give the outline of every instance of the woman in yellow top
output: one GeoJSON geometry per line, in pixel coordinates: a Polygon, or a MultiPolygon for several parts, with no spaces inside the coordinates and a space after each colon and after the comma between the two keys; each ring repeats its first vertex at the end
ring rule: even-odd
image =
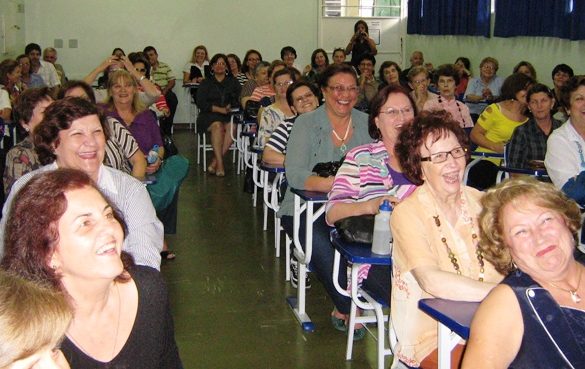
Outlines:
{"type": "MultiPolygon", "coordinates": [[[[510,140],[515,128],[528,121],[526,96],[528,90],[534,82],[530,77],[520,73],[516,73],[506,78],[502,86],[499,101],[488,106],[481,114],[470,135],[472,142],[479,146],[475,151],[482,152],[503,154],[506,143],[510,140]]],[[[496,175],[498,170],[496,166],[500,164],[501,159],[489,159],[481,162],[474,166],[470,174],[468,184],[479,189],[485,189],[495,184],[496,175]]]]}

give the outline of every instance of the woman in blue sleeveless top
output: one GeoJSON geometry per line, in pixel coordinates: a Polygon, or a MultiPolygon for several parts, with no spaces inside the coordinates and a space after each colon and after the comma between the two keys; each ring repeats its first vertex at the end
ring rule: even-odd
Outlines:
{"type": "Polygon", "coordinates": [[[576,203],[569,199],[552,185],[543,183],[531,178],[518,178],[507,181],[488,191],[482,200],[483,210],[480,216],[480,243],[486,259],[492,262],[499,271],[510,275],[482,301],[472,323],[470,337],[462,368],[585,368],[585,283],[582,282],[585,266],[574,258],[582,254],[574,247],[581,224],[580,212],[576,203]]]}

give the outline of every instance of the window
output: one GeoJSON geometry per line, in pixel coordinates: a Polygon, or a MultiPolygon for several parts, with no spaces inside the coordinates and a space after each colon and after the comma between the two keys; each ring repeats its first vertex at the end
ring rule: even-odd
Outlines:
{"type": "Polygon", "coordinates": [[[400,17],[401,9],[401,0],[322,0],[322,15],[325,17],[357,17],[361,18],[376,17],[400,17]]]}

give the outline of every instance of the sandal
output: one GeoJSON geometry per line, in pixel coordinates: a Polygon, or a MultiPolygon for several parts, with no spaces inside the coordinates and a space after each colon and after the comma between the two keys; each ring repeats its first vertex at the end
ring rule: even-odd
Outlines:
{"type": "Polygon", "coordinates": [[[174,252],[167,250],[165,251],[161,251],[160,253],[162,260],[173,260],[176,258],[176,254],[174,252]]]}
{"type": "Polygon", "coordinates": [[[209,167],[208,165],[207,172],[212,175],[216,173],[215,167],[211,165],[209,167]]]}
{"type": "Polygon", "coordinates": [[[216,176],[219,177],[224,177],[225,175],[225,171],[221,170],[222,171],[218,170],[216,173],[216,176]]]}

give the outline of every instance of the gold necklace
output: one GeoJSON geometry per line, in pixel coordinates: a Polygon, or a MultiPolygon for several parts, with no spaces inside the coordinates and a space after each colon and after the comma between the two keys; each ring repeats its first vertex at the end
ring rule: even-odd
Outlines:
{"type": "Polygon", "coordinates": [[[343,138],[340,137],[335,130],[336,129],[332,129],[332,131],[335,137],[340,141],[341,141],[340,151],[344,154],[346,153],[347,147],[345,143],[346,138],[347,139],[352,122],[352,118],[350,117],[345,133],[343,138]]]}
{"type": "Polygon", "coordinates": [[[559,286],[554,283],[549,281],[548,283],[554,287],[561,290],[569,293],[571,298],[574,303],[579,303],[581,302],[581,298],[579,294],[577,292],[580,286],[581,280],[582,270],[583,269],[579,267],[579,274],[577,286],[575,289],[566,289],[559,286]]]}
{"type": "MultiPolygon", "coordinates": [[[[473,220],[469,216],[465,207],[465,203],[464,198],[461,192],[461,209],[462,215],[471,222],[472,226],[472,233],[471,237],[476,249],[475,253],[478,261],[479,267],[479,274],[478,279],[480,282],[484,282],[485,271],[484,267],[485,265],[482,251],[478,246],[478,237],[475,231],[473,220]]],[[[440,219],[438,213],[438,208],[437,211],[437,215],[433,216],[436,225],[439,231],[441,241],[447,250],[448,256],[455,270],[457,275],[462,275],[457,257],[448,244],[447,240],[442,231],[440,219]]]]}

